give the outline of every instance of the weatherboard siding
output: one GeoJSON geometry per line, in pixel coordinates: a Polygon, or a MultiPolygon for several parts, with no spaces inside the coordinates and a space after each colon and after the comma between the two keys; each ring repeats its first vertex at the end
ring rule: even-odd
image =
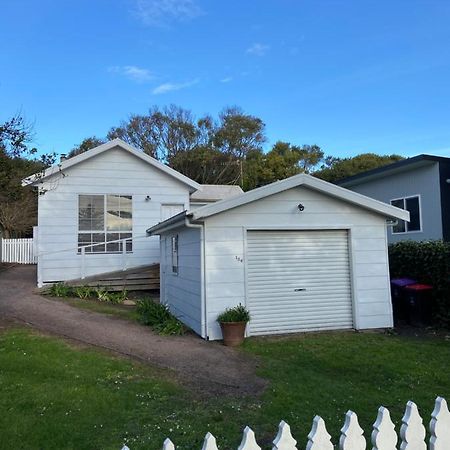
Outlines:
{"type": "Polygon", "coordinates": [[[304,187],[296,187],[278,194],[273,195],[205,219],[205,274],[207,313],[207,332],[210,339],[221,339],[221,332],[215,318],[226,308],[246,303],[246,237],[248,229],[304,229],[342,229],[349,230],[349,244],[352,273],[352,291],[354,314],[354,326],[360,329],[392,327],[392,312],[390,294],[385,217],[304,187]],[[302,213],[297,207],[300,202],[306,207],[302,213]]]}
{"type": "MultiPolygon", "coordinates": [[[[128,267],[160,262],[159,237],[146,237],[146,229],[161,221],[161,204],[184,204],[187,209],[189,202],[189,190],[183,183],[144,162],[126,151],[117,147],[66,169],[64,178],[58,174],[51,177],[40,186],[48,192],[39,196],[38,233],[38,259],[40,279],[39,283],[69,280],[79,278],[81,273],[81,256],[77,254],[78,236],[78,194],[113,194],[132,195],[133,221],[133,253],[127,254],[126,258],[128,267]],[[150,201],[146,201],[146,196],[150,196],[150,201]]],[[[122,269],[122,254],[90,254],[85,257],[85,276],[122,269]]]]}
{"type": "Polygon", "coordinates": [[[405,240],[416,240],[443,239],[443,230],[442,223],[439,163],[435,162],[415,169],[389,175],[387,174],[379,179],[368,181],[361,180],[353,185],[349,186],[348,189],[384,202],[389,204],[392,199],[402,198],[411,196],[420,195],[421,210],[422,230],[413,232],[392,234],[392,227],[388,227],[388,242],[393,243],[405,240]]]}
{"type": "Polygon", "coordinates": [[[174,315],[199,334],[202,334],[201,325],[201,262],[200,229],[184,228],[182,229],[174,230],[161,237],[161,302],[167,304],[174,315]],[[173,273],[172,268],[172,237],[178,235],[178,273],[173,273]]]}

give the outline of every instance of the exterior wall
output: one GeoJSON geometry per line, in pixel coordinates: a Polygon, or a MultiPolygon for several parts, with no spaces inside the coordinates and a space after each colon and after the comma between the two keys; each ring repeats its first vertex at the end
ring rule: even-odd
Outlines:
{"type": "Polygon", "coordinates": [[[345,229],[349,230],[354,316],[354,326],[359,329],[390,327],[393,325],[390,291],[385,217],[339,200],[334,199],[305,187],[298,187],[210,217],[205,222],[205,273],[207,332],[210,339],[221,339],[221,332],[215,318],[226,308],[246,303],[246,231],[253,229],[345,229]],[[297,206],[301,202],[306,209],[300,213],[297,206]]]}
{"type": "Polygon", "coordinates": [[[168,232],[161,236],[161,302],[168,305],[173,314],[189,326],[198,334],[202,334],[201,323],[202,312],[201,297],[201,242],[200,238],[201,234],[199,229],[187,228],[185,227],[168,232]],[[172,273],[172,237],[178,234],[178,273],[172,273]]]}
{"type": "Polygon", "coordinates": [[[411,232],[398,234],[392,234],[392,227],[388,227],[388,239],[389,243],[398,242],[404,240],[413,240],[417,241],[433,239],[442,239],[443,235],[441,211],[441,201],[439,181],[439,164],[438,162],[405,172],[387,175],[379,179],[366,182],[361,182],[347,188],[351,190],[384,202],[389,204],[392,199],[416,195],[420,195],[422,231],[411,232]]]}
{"type": "MultiPolygon", "coordinates": [[[[38,284],[79,278],[81,273],[81,255],[77,254],[78,238],[78,194],[113,194],[132,195],[133,211],[133,253],[125,255],[127,267],[137,266],[159,262],[159,237],[145,237],[147,228],[161,221],[161,204],[184,204],[187,210],[189,203],[189,190],[184,184],[137,158],[121,148],[116,147],[66,170],[64,178],[57,174],[41,186],[48,191],[39,197],[38,230],[38,284]],[[146,201],[147,196],[151,197],[151,201],[146,201]]],[[[122,269],[122,254],[85,254],[85,276],[122,269]]]]}
{"type": "Polygon", "coordinates": [[[443,231],[443,239],[446,241],[450,241],[450,184],[446,181],[450,179],[450,162],[442,162],[442,160],[439,164],[441,199],[442,225],[443,231]]]}

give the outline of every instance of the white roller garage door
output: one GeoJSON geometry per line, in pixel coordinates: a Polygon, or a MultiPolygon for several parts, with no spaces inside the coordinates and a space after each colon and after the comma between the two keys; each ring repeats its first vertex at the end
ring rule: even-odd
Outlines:
{"type": "Polygon", "coordinates": [[[321,230],[319,231],[249,231],[247,235],[247,305],[251,313],[250,331],[251,335],[274,333],[281,333],[311,330],[352,328],[353,322],[349,255],[347,230],[321,230]]]}

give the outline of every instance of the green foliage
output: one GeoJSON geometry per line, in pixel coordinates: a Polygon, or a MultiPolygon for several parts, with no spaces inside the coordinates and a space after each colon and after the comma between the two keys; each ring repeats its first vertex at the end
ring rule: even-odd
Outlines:
{"type": "Polygon", "coordinates": [[[181,335],[185,333],[186,329],[184,325],[171,313],[167,305],[154,302],[150,297],[137,301],[137,312],[141,323],[151,326],[157,333],[164,335],[181,335]]]}
{"type": "Polygon", "coordinates": [[[216,318],[219,323],[234,322],[250,322],[250,314],[248,310],[241,303],[237,306],[232,308],[228,308],[216,318]]]}
{"type": "Polygon", "coordinates": [[[70,158],[77,155],[96,147],[106,142],[102,139],[96,137],[96,136],[93,136],[86,138],[78,145],[72,148],[66,157],[70,158]]]}
{"type": "Polygon", "coordinates": [[[124,290],[120,292],[110,292],[106,290],[107,289],[101,287],[97,287],[94,291],[97,298],[100,302],[105,302],[113,304],[118,304],[123,303],[123,301],[127,299],[127,292],[124,290]]]}
{"type": "Polygon", "coordinates": [[[421,282],[433,285],[433,294],[436,305],[436,319],[442,324],[450,326],[450,243],[441,241],[425,241],[421,242],[409,241],[403,241],[389,246],[389,258],[391,278],[402,277],[409,277],[417,280],[421,282]]]}
{"type": "Polygon", "coordinates": [[[75,295],[81,299],[87,299],[95,296],[95,291],[92,287],[86,286],[79,286],[74,288],[74,291],[75,295]]]}
{"type": "Polygon", "coordinates": [[[287,142],[277,141],[269,152],[265,153],[261,151],[252,151],[247,153],[243,170],[243,186],[244,190],[248,190],[296,175],[303,172],[309,173],[317,166],[324,161],[324,153],[318,145],[305,145],[301,146],[293,145],[287,142]]]}
{"type": "Polygon", "coordinates": [[[182,322],[172,315],[170,318],[161,323],[154,326],[153,328],[158,334],[163,335],[181,335],[185,334],[186,328],[182,322]]]}
{"type": "Polygon", "coordinates": [[[69,297],[73,295],[73,291],[72,287],[67,285],[63,283],[57,283],[52,285],[49,292],[51,296],[58,297],[69,297]]]}
{"type": "Polygon", "coordinates": [[[35,148],[28,148],[27,144],[31,138],[31,129],[20,115],[14,117],[0,125],[0,230],[5,238],[22,237],[31,234],[32,226],[37,224],[37,194],[32,189],[22,187],[21,180],[34,173],[42,170],[45,166],[41,161],[26,159],[37,152],[35,148]]]}
{"type": "Polygon", "coordinates": [[[340,158],[329,157],[321,170],[314,172],[315,176],[330,182],[332,182],[364,172],[373,169],[393,163],[403,159],[403,157],[395,154],[389,155],[379,155],[372,153],[366,153],[352,157],[340,159],[340,158]]]}

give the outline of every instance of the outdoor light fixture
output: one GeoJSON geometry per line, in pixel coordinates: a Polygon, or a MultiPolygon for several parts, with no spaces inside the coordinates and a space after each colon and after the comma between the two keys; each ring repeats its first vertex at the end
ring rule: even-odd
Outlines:
{"type": "Polygon", "coordinates": [[[145,199],[146,203],[147,202],[151,200],[151,198],[148,194],[145,199]]]}
{"type": "Polygon", "coordinates": [[[299,203],[301,204],[297,204],[299,205],[297,206],[299,211],[302,212],[303,212],[305,208],[303,204],[299,203]]]}

